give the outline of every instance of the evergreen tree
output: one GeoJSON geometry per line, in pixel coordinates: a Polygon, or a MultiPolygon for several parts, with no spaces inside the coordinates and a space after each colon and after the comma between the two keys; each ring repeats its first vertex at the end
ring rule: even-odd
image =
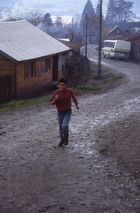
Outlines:
{"type": "Polygon", "coordinates": [[[98,0],[98,3],[96,7],[96,15],[99,16],[100,16],[100,4],[98,0]]]}
{"type": "Polygon", "coordinates": [[[52,27],[53,23],[52,24],[52,19],[49,13],[48,12],[45,16],[44,14],[44,17],[41,23],[40,24],[40,28],[45,32],[49,33],[50,27],[52,27]]]}
{"type": "Polygon", "coordinates": [[[105,20],[109,27],[110,25],[112,27],[114,25],[115,21],[115,16],[114,12],[116,12],[116,6],[117,8],[116,4],[117,6],[117,0],[109,0],[108,7],[107,8],[107,12],[105,20]]]}
{"type": "Polygon", "coordinates": [[[61,17],[59,16],[57,16],[57,18],[55,22],[56,27],[59,29],[63,27],[63,22],[61,17]]]}
{"type": "Polygon", "coordinates": [[[133,2],[122,0],[118,0],[117,7],[118,5],[117,21],[118,23],[124,21],[131,21],[134,17],[135,16],[133,12],[131,10],[133,6],[133,2]]]}
{"type": "Polygon", "coordinates": [[[52,26],[52,19],[50,14],[48,13],[44,16],[43,23],[46,27],[52,26]]]}
{"type": "Polygon", "coordinates": [[[80,23],[80,28],[81,26],[82,31],[84,31],[85,27],[86,13],[88,15],[90,15],[95,13],[94,10],[93,6],[90,0],[88,0],[85,6],[83,11],[82,16],[80,23]]]}
{"type": "Polygon", "coordinates": [[[134,3],[130,1],[120,0],[109,0],[108,6],[107,10],[106,19],[105,19],[107,24],[109,25],[107,26],[113,27],[119,23],[121,22],[128,21],[132,20],[135,16],[133,12],[131,11],[133,4],[134,3]]]}

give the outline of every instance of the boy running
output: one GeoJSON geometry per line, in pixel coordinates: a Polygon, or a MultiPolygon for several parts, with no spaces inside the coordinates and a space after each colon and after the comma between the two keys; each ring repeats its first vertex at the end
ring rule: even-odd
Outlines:
{"type": "Polygon", "coordinates": [[[69,128],[68,126],[72,112],[71,107],[71,98],[72,98],[74,102],[77,109],[78,111],[79,109],[79,108],[77,100],[72,90],[73,89],[67,88],[67,83],[66,79],[62,78],[58,81],[58,88],[60,88],[56,90],[52,96],[50,100],[50,104],[54,105],[55,103],[58,113],[59,131],[60,136],[61,140],[58,146],[63,146],[63,144],[68,145],[69,132],[69,128]]]}

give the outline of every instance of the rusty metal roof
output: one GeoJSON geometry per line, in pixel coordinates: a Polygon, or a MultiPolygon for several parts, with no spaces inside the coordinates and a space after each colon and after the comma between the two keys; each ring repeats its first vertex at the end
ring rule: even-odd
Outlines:
{"type": "Polygon", "coordinates": [[[64,52],[69,50],[69,48],[65,45],[60,42],[56,39],[50,36],[28,22],[24,20],[20,21],[8,22],[0,22],[0,52],[4,55],[18,62],[42,57],[59,53],[64,52]]]}
{"type": "Polygon", "coordinates": [[[67,46],[73,50],[79,50],[83,45],[84,47],[84,44],[76,42],[72,42],[61,39],[62,40],[58,39],[59,41],[67,46]]]}

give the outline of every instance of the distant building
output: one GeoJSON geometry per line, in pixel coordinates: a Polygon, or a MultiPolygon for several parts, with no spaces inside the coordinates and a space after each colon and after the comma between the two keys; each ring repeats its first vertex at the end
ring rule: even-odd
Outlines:
{"type": "Polygon", "coordinates": [[[117,40],[122,39],[122,40],[126,40],[127,36],[128,38],[130,33],[126,31],[121,27],[118,25],[116,26],[112,29],[111,29],[107,35],[106,34],[106,39],[116,40],[115,39],[117,40]]]}
{"type": "Polygon", "coordinates": [[[65,62],[64,77],[67,78],[68,82],[73,86],[77,86],[80,80],[80,78],[84,76],[86,72],[86,74],[88,74],[90,69],[90,64],[88,58],[81,54],[81,48],[83,45],[83,44],[76,42],[68,41],[64,39],[61,39],[60,42],[61,42],[70,48],[69,55],[68,53],[65,59],[65,62]]]}
{"type": "Polygon", "coordinates": [[[123,22],[118,25],[120,26],[127,31],[131,33],[136,35],[140,35],[140,22],[124,22],[123,24],[123,22]]]}
{"type": "Polygon", "coordinates": [[[136,60],[140,60],[140,35],[132,33],[129,33],[131,32],[125,30],[121,27],[117,25],[116,27],[115,27],[111,30],[110,31],[106,36],[105,38],[107,39],[114,40],[123,40],[130,41],[131,43],[131,58],[135,59],[136,60]]]}

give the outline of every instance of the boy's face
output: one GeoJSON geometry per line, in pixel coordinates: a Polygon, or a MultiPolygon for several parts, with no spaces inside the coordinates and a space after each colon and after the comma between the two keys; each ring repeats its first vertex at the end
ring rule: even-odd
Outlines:
{"type": "Polygon", "coordinates": [[[62,91],[66,91],[67,87],[67,84],[63,82],[60,82],[58,86],[58,88],[62,91]]]}

